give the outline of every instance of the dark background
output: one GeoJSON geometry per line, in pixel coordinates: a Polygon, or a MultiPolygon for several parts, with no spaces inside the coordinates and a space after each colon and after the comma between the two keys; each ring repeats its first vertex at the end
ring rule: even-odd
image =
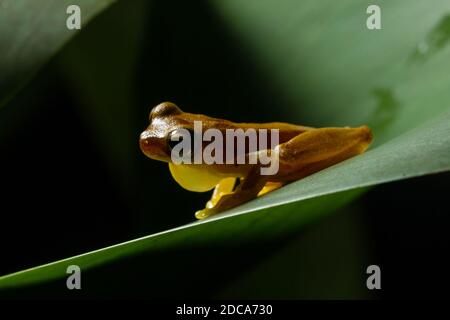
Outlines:
{"type": "MultiPolygon", "coordinates": [[[[0,275],[5,274],[153,233],[193,221],[193,211],[202,207],[210,194],[193,194],[178,186],[171,177],[166,165],[145,158],[139,150],[138,137],[147,124],[149,110],[160,101],[174,101],[183,109],[237,121],[290,121],[289,108],[276,108],[285,102],[258,72],[246,52],[221,26],[220,20],[205,2],[178,3],[178,10],[173,10],[171,1],[157,2],[151,7],[144,4],[131,8],[122,1],[100,16],[61,51],[8,106],[0,110],[1,252],[0,275]],[[141,30],[130,37],[130,30],[141,30]]],[[[127,277],[118,283],[123,289],[119,295],[133,296],[137,287],[141,296],[178,297],[313,298],[390,298],[448,296],[447,257],[449,251],[448,218],[449,211],[447,201],[450,174],[440,174],[381,185],[371,189],[354,203],[292,235],[272,243],[269,248],[250,243],[239,248],[225,246],[198,248],[193,251],[162,253],[160,259],[172,259],[175,265],[171,270],[158,270],[174,275],[152,295],[127,277]],[[382,272],[382,291],[371,292],[365,289],[365,267],[370,264],[380,265],[382,272]],[[213,279],[194,275],[199,261],[217,260],[217,277],[213,279]],[[362,280],[355,290],[343,289],[344,279],[362,280]],[[252,291],[252,283],[260,279],[266,283],[263,291],[252,291]],[[305,248],[309,248],[308,263],[296,263],[305,248]],[[220,257],[233,256],[233,267],[220,257]],[[355,270],[355,261],[364,263],[355,270]],[[357,260],[347,257],[360,254],[357,260]],[[331,280],[334,292],[327,287],[331,280]],[[339,242],[345,252],[340,255],[339,242]]],[[[96,296],[104,291],[93,288],[77,295],[96,296]]],[[[37,288],[16,295],[38,295],[42,292],[37,288]]]]}

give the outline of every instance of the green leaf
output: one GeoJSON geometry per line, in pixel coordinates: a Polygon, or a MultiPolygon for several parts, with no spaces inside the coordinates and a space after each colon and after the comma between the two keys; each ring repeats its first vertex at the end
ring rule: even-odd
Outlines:
{"type": "Polygon", "coordinates": [[[377,1],[382,10],[382,30],[369,31],[365,25],[367,1],[278,1],[258,0],[246,1],[230,0],[213,2],[224,20],[241,40],[242,49],[246,50],[292,106],[300,106],[293,111],[297,116],[297,123],[312,125],[355,125],[369,123],[375,130],[375,144],[365,154],[348,160],[220,215],[149,236],[1,277],[0,288],[8,288],[57,280],[65,277],[67,265],[78,264],[82,270],[91,270],[100,278],[105,265],[126,263],[127,259],[135,258],[141,261],[153,261],[152,268],[163,270],[171,267],[158,260],[158,252],[169,252],[175,248],[198,248],[221,243],[236,245],[253,241],[267,241],[291,233],[315,219],[347,203],[360,194],[366,187],[397,180],[450,170],[450,83],[448,62],[450,56],[448,20],[449,1],[435,1],[432,7],[425,1],[377,1]]]}
{"type": "Polygon", "coordinates": [[[76,4],[81,8],[82,29],[92,18],[116,0],[79,0],[75,1],[65,0],[1,0],[0,5],[0,107],[17,92],[39,67],[45,63],[71,38],[79,31],[66,28],[66,20],[69,16],[66,12],[69,5],[76,4]]]}

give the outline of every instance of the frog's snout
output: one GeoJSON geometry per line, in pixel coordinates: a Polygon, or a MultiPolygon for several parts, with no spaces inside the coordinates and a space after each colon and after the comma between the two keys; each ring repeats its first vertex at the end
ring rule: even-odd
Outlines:
{"type": "Polygon", "coordinates": [[[161,147],[161,144],[158,137],[153,136],[150,131],[146,130],[147,131],[142,132],[140,136],[139,142],[141,151],[148,157],[156,160],[167,161],[167,155],[161,147]]]}
{"type": "Polygon", "coordinates": [[[139,144],[140,142],[140,147],[141,151],[145,154],[149,151],[151,143],[149,140],[150,137],[149,136],[147,131],[145,131],[140,134],[139,144]]]}

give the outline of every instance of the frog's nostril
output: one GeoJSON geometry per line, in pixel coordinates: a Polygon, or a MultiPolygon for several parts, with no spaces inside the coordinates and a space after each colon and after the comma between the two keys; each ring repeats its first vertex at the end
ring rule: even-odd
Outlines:
{"type": "Polygon", "coordinates": [[[140,139],[140,144],[141,148],[147,148],[145,147],[149,146],[149,141],[146,139],[140,139]]]}

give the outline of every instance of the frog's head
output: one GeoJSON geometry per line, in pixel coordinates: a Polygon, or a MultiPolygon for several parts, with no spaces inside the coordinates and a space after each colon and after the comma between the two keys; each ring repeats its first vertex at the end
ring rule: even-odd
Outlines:
{"type": "Polygon", "coordinates": [[[177,128],[184,127],[188,124],[183,121],[179,116],[184,113],[174,104],[169,102],[163,102],[152,109],[149,116],[150,123],[146,130],[141,133],[140,138],[140,147],[143,153],[150,158],[161,161],[170,162],[171,152],[171,141],[170,137],[177,128]]]}
{"type": "MultiPolygon", "coordinates": [[[[171,155],[172,149],[184,136],[188,131],[191,136],[192,140],[195,129],[195,123],[201,123],[203,130],[210,128],[222,130],[233,126],[230,121],[210,117],[200,114],[193,114],[184,112],[174,104],[170,102],[163,102],[152,109],[149,118],[150,124],[145,131],[140,134],[140,145],[141,149],[146,156],[153,159],[167,162],[171,162],[171,155]]],[[[202,141],[201,152],[206,145],[202,141]]]]}

